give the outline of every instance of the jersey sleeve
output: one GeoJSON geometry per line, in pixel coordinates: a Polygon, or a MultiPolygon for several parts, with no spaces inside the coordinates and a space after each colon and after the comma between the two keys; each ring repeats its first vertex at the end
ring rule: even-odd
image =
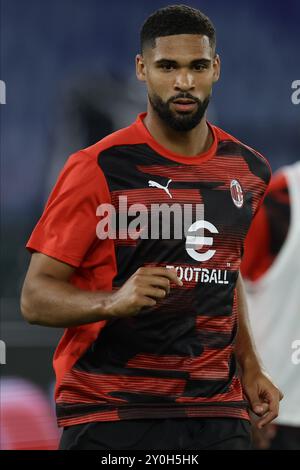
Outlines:
{"type": "Polygon", "coordinates": [[[51,193],[44,210],[27,243],[26,247],[31,252],[40,252],[78,268],[92,244],[97,240],[96,229],[98,220],[96,215],[97,207],[102,203],[110,203],[110,196],[105,177],[95,158],[83,151],[79,151],[69,157],[51,193]]]}
{"type": "Polygon", "coordinates": [[[264,183],[262,191],[261,197],[258,203],[253,216],[255,218],[260,209],[263,205],[266,196],[270,188],[271,181],[272,177],[272,170],[270,165],[268,161],[263,155],[256,151],[255,150],[256,155],[260,158],[263,164],[261,167],[260,175],[261,179],[264,183]]]}
{"type": "Polygon", "coordinates": [[[283,191],[287,191],[287,181],[283,172],[277,172],[272,179],[267,191],[263,197],[261,203],[248,232],[244,246],[244,254],[241,266],[241,271],[244,278],[252,281],[256,281],[264,274],[274,261],[275,255],[271,247],[274,247],[274,238],[279,240],[279,234],[283,221],[282,213],[277,211],[276,206],[270,208],[270,203],[273,199],[284,203],[287,208],[289,205],[289,200],[283,199],[283,191]]]}
{"type": "Polygon", "coordinates": [[[266,212],[263,204],[260,208],[251,225],[246,238],[244,246],[244,253],[241,265],[241,272],[244,278],[254,281],[260,277],[264,272],[268,263],[270,236],[270,230],[266,212]]]}

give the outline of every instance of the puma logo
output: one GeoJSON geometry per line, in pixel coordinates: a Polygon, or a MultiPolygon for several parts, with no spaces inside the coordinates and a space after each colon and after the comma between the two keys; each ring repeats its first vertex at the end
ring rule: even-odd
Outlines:
{"type": "Polygon", "coordinates": [[[148,183],[150,187],[156,187],[160,189],[162,189],[168,194],[171,199],[172,197],[172,196],[168,188],[169,185],[172,180],[173,179],[169,179],[167,184],[168,185],[164,186],[157,182],[152,180],[149,180],[148,183]]]}

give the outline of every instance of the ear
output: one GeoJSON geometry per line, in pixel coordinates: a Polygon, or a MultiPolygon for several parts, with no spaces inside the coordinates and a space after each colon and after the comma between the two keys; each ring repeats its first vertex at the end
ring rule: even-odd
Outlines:
{"type": "Polygon", "coordinates": [[[218,54],[216,54],[216,55],[213,62],[213,71],[214,69],[213,76],[213,82],[217,82],[218,81],[220,76],[221,62],[220,58],[218,54]]]}
{"type": "Polygon", "coordinates": [[[141,54],[137,54],[136,57],[136,75],[139,81],[146,81],[146,73],[145,68],[146,68],[143,56],[141,54]]]}

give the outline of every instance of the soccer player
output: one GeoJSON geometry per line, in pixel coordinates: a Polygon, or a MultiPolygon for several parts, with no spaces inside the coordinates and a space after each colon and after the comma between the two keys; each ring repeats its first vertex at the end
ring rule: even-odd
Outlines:
{"type": "Polygon", "coordinates": [[[270,177],[270,168],[264,157],[205,119],[213,85],[220,76],[220,59],[216,52],[215,30],[210,20],[198,10],[182,5],[166,7],[155,12],[145,21],[141,31],[141,51],[136,57],[136,78],[146,83],[148,95],[147,113],[141,113],[133,124],[72,155],[65,165],[51,194],[44,211],[27,244],[32,256],[22,293],[21,306],[24,317],[32,324],[67,328],[54,355],[58,425],[64,428],[60,449],[246,449],[250,447],[249,408],[259,416],[258,426],[262,427],[277,417],[281,393],[265,372],[256,353],[249,329],[242,281],[239,272],[245,236],[265,193],[270,177]]]}

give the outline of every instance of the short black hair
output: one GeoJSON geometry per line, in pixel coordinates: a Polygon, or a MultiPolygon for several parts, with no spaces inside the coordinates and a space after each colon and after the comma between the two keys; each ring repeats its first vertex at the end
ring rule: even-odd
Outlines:
{"type": "Polygon", "coordinates": [[[157,10],[146,19],[141,29],[140,36],[140,45],[142,54],[147,46],[154,48],[156,38],[166,36],[182,34],[193,34],[206,35],[209,39],[213,53],[215,53],[216,43],[216,34],[214,26],[210,19],[203,13],[199,10],[186,5],[171,5],[157,10]]]}

